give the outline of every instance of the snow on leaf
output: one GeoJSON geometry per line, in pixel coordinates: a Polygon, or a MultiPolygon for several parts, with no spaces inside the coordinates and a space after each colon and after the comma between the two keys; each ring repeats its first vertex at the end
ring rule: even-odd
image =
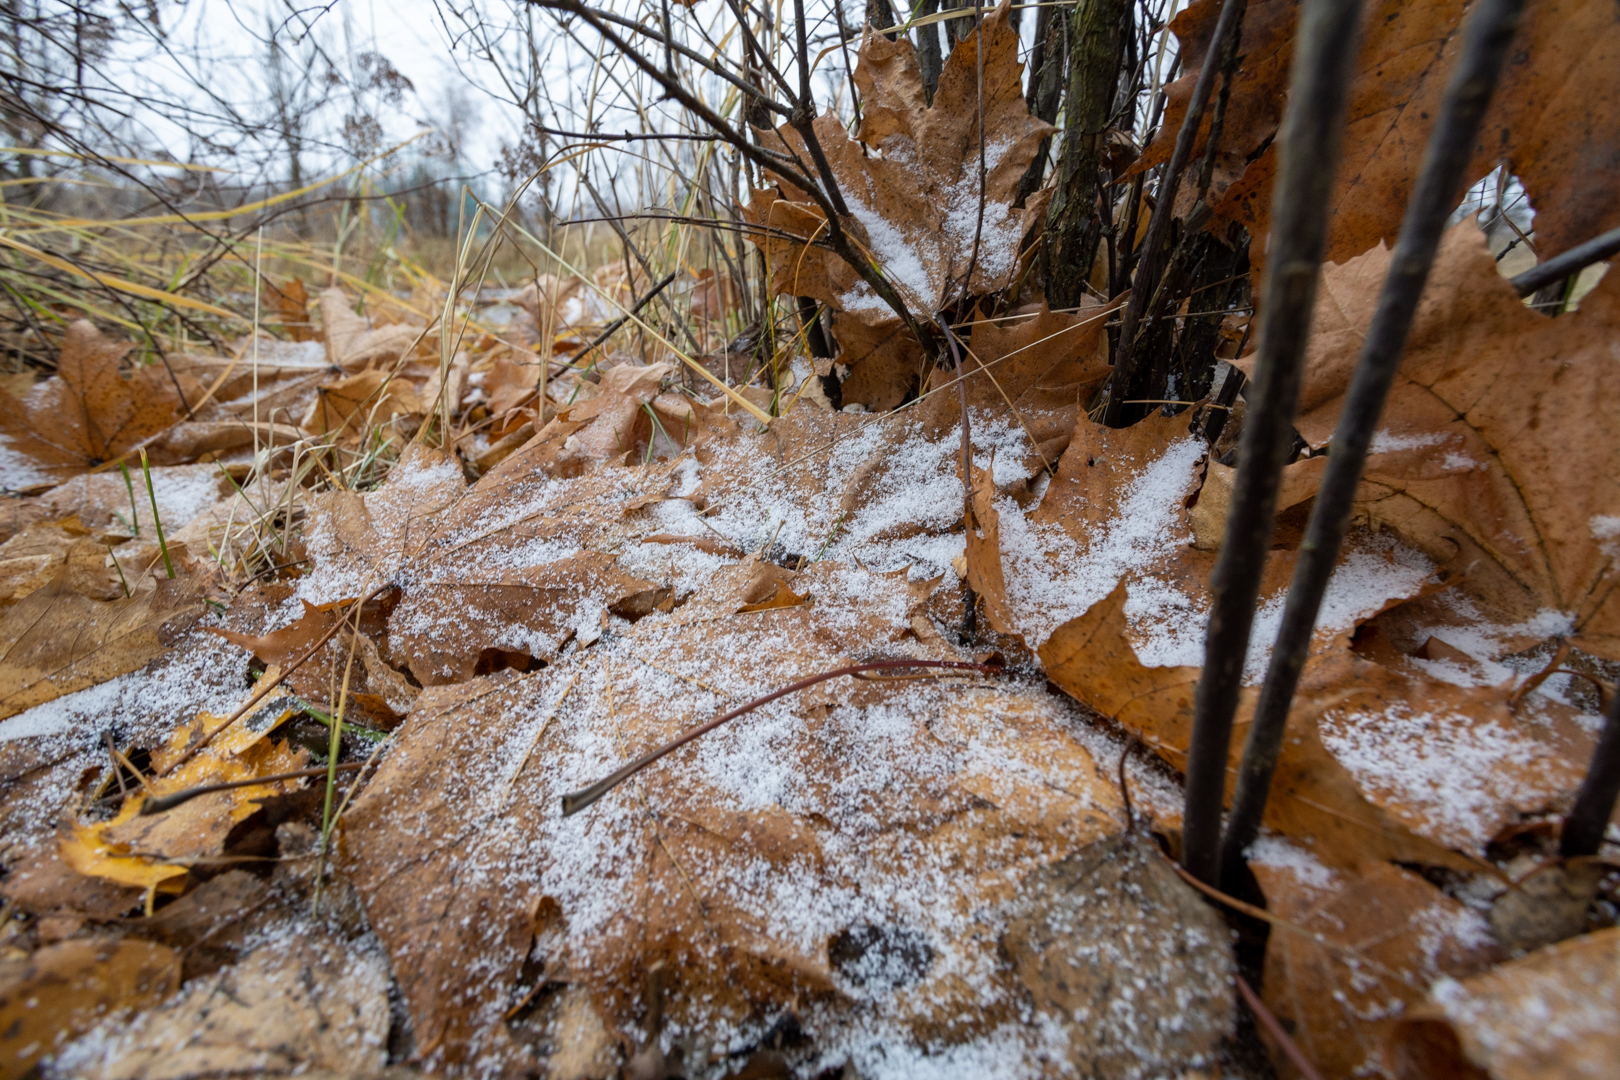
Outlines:
{"type": "MultiPolygon", "coordinates": [[[[855,79],[866,105],[857,141],[829,114],[813,124],[852,217],[844,225],[914,314],[928,320],[962,291],[979,296],[1007,286],[1019,264],[1019,241],[1045,205],[1042,197],[1021,208],[1012,207],[1019,181],[1051,127],[1030,115],[1022,93],[1017,35],[1005,4],[983,19],[983,94],[979,95],[979,33],[962,40],[946,61],[931,108],[924,103],[921,74],[910,41],[870,33],[862,43],[855,79]]],[[[744,213],[751,223],[765,231],[755,237],[770,262],[773,292],[812,297],[873,324],[895,318],[850,265],[812,241],[825,238],[826,221],[804,193],[783,182],[777,190],[757,191],[744,213]]],[[[767,143],[808,163],[811,157],[798,132],[784,124],[767,143]]]]}
{"type": "Polygon", "coordinates": [[[1604,1074],[1620,1056],[1620,992],[1613,973],[1620,958],[1620,929],[1612,927],[1556,944],[1488,971],[1463,978],[1443,977],[1435,981],[1428,997],[1397,1026],[1392,1049],[1411,1075],[1446,1076],[1481,1072],[1508,1080],[1567,1080],[1604,1074]]]}
{"type": "MultiPolygon", "coordinates": [[[[1523,306],[1497,274],[1478,230],[1464,222],[1446,235],[1416,319],[1358,497],[1358,514],[1369,525],[1389,529],[1437,562],[1466,572],[1460,587],[1502,623],[1528,621],[1546,608],[1569,615],[1576,645],[1604,657],[1620,658],[1620,569],[1592,522],[1620,512],[1620,432],[1611,421],[1616,405],[1612,342],[1620,312],[1620,282],[1606,278],[1575,313],[1550,321],[1523,306]]],[[[1315,447],[1329,442],[1390,255],[1380,248],[1326,272],[1301,397],[1298,431],[1315,447]]]]}
{"type": "Polygon", "coordinates": [[[1450,898],[1415,873],[1384,863],[1373,863],[1361,872],[1334,875],[1326,887],[1304,852],[1282,857],[1274,845],[1266,857],[1250,861],[1271,913],[1287,925],[1273,925],[1268,945],[1262,995],[1307,1057],[1326,1076],[1392,1075],[1385,1039],[1408,1007],[1420,1001],[1431,980],[1442,974],[1468,974],[1498,958],[1483,917],[1450,898]]]}

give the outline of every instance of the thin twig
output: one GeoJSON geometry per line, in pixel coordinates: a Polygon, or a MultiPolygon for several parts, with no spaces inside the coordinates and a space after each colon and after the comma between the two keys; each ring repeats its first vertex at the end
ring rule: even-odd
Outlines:
{"type": "Polygon", "coordinates": [[[1153,292],[1158,274],[1158,254],[1169,237],[1176,197],[1182,177],[1191,160],[1202,119],[1220,67],[1219,61],[1228,36],[1239,31],[1247,0],[1225,0],[1183,120],[1171,158],[1156,196],[1156,208],[1150,218],[1122,322],[1116,363],[1108,385],[1108,400],[1102,420],[1112,427],[1119,422],[1120,412],[1134,373],[1136,327],[1153,292]]]}
{"type": "MultiPolygon", "coordinates": [[[[1476,135],[1519,22],[1524,0],[1483,0],[1470,19],[1461,57],[1450,81],[1390,265],[1332,441],[1328,464],[1302,543],[1264,683],[1247,736],[1228,828],[1221,847],[1220,881],[1230,891],[1240,878],[1247,849],[1257,836],[1284,737],[1288,712],[1309,652],[1318,614],[1350,520],[1363,469],[1439,244],[1474,147],[1476,135]]],[[[1228,533],[1227,545],[1259,542],[1258,529],[1243,537],[1228,533]]],[[[1292,428],[1277,416],[1278,436],[1292,437],[1292,428]]],[[[1252,471],[1261,463],[1258,457],[1244,465],[1252,471]]]]}
{"type": "Polygon", "coordinates": [[[1217,881],[1222,810],[1231,731],[1260,581],[1273,527],[1281,472],[1295,440],[1294,421],[1327,226],[1361,10],[1360,0],[1306,0],[1301,13],[1287,108],[1279,139],[1279,173],[1272,211],[1273,226],[1264,287],[1260,349],[1224,538],[1210,584],[1213,602],[1206,635],[1204,669],[1197,686],[1193,729],[1189,748],[1184,813],[1184,849],[1187,868],[1204,882],[1217,881]]]}
{"type": "MultiPolygon", "coordinates": [[[[148,816],[167,812],[197,797],[213,793],[241,788],[270,784],[293,779],[327,775],[329,771],[328,765],[278,774],[199,786],[186,789],[166,795],[148,798],[140,805],[139,816],[148,816]]],[[[346,771],[362,769],[365,763],[345,763],[334,766],[337,771],[346,771]]]]}
{"type": "Polygon", "coordinates": [[[1620,227],[1617,227],[1542,263],[1510,279],[1510,283],[1520,297],[1527,296],[1583,269],[1590,264],[1606,259],[1620,252],[1620,227]]]}
{"type": "Polygon", "coordinates": [[[1572,808],[1563,825],[1560,838],[1560,852],[1565,858],[1597,855],[1620,793],[1620,691],[1611,695],[1605,715],[1604,727],[1572,808]]]}
{"type": "Polygon", "coordinates": [[[1246,1004],[1306,1080],[1322,1080],[1321,1075],[1289,1035],[1275,1016],[1240,973],[1235,976],[1237,987],[1246,1004]]]}

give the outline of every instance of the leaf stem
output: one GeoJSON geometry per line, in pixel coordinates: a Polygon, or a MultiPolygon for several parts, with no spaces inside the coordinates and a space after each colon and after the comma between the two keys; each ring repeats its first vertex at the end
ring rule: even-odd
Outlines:
{"type": "Polygon", "coordinates": [[[866,671],[911,668],[925,668],[978,671],[990,674],[1003,674],[1005,669],[999,666],[966,662],[921,660],[888,660],[852,665],[820,673],[794,683],[751,701],[710,721],[694,727],[672,740],[636,759],[607,777],[587,787],[563,796],[561,801],[563,816],[570,816],[590,806],[617,786],[668,754],[731,720],[778,699],[837,677],[853,676],[866,671]]]}

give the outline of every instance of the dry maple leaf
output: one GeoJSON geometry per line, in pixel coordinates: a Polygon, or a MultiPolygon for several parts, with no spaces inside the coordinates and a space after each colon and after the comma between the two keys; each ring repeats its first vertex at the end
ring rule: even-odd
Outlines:
{"type": "MultiPolygon", "coordinates": [[[[1612,342],[1620,326],[1620,276],[1608,275],[1575,312],[1552,321],[1523,306],[1495,269],[1481,233],[1466,221],[1447,234],[1419,310],[1358,491],[1357,514],[1370,526],[1388,528],[1432,558],[1463,572],[1462,588],[1499,621],[1522,624],[1509,651],[1563,632],[1582,650],[1620,660],[1620,549],[1620,433],[1613,421],[1620,399],[1613,373],[1612,342]]],[[[1325,272],[1301,396],[1298,430],[1314,447],[1328,444],[1391,255],[1381,248],[1325,272]]]]}
{"type": "MultiPolygon", "coordinates": [[[[514,349],[496,358],[493,367],[485,374],[482,386],[486,395],[486,407],[492,417],[504,418],[523,405],[537,402],[541,397],[540,386],[548,366],[536,353],[514,349]]],[[[535,409],[526,409],[517,419],[503,420],[490,428],[490,438],[496,440],[505,436],[520,423],[534,420],[535,409]]]]}
{"type": "Polygon", "coordinates": [[[106,565],[108,547],[88,537],[74,518],[65,523],[30,526],[0,546],[0,605],[10,605],[65,575],[64,590],[95,600],[111,601],[124,595],[117,574],[106,565]]]}
{"type": "MultiPolygon", "coordinates": [[[[1009,5],[1004,3],[949,54],[930,108],[911,42],[870,33],[862,43],[854,78],[865,104],[858,139],[852,139],[835,116],[820,116],[813,125],[852,217],[843,223],[857,246],[894,287],[913,314],[926,321],[961,294],[982,295],[1006,286],[1018,267],[1020,239],[1044,209],[1044,196],[1014,208],[1018,184],[1052,127],[1030,115],[1022,94],[1017,32],[1009,24],[1009,5]],[[979,33],[985,42],[980,91],[979,33]]],[[[875,324],[898,319],[851,266],[825,248],[810,245],[826,235],[826,220],[804,193],[781,181],[778,190],[757,191],[743,215],[762,231],[754,237],[767,255],[773,292],[809,296],[875,324]]],[[[806,162],[809,152],[792,126],[782,126],[768,142],[806,162]]]]}
{"type": "MultiPolygon", "coordinates": [[[[324,604],[359,596],[388,581],[401,586],[404,595],[387,620],[388,659],[403,664],[424,686],[465,680],[479,669],[550,658],[571,636],[593,641],[610,606],[655,585],[618,569],[611,548],[630,531],[619,513],[625,477],[593,472],[568,485],[547,475],[563,440],[551,441],[547,429],[468,490],[458,466],[437,452],[416,448],[397,465],[382,488],[370,493],[329,492],[312,501],[307,545],[315,570],[303,594],[324,604]]],[[[661,483],[638,477],[662,493],[668,486],[667,472],[661,483]]]]}
{"type": "MultiPolygon", "coordinates": [[[[1251,865],[1267,900],[1267,909],[1286,924],[1273,926],[1268,942],[1262,995],[1309,1060],[1331,1080],[1392,1075],[1386,1049],[1388,1036],[1406,1006],[1418,1003],[1432,980],[1443,974],[1466,974],[1481,969],[1500,955],[1481,916],[1452,899],[1417,874],[1382,862],[1370,864],[1358,873],[1330,870],[1307,852],[1277,839],[1262,839],[1251,865]]],[[[1283,1075],[1296,1075],[1275,1047],[1272,1055],[1283,1075]]]]}
{"type": "Polygon", "coordinates": [[[599,463],[610,461],[628,463],[635,450],[645,447],[653,436],[653,420],[645,407],[659,397],[663,384],[675,370],[667,363],[648,365],[620,364],[604,372],[596,392],[588,400],[566,405],[518,453],[526,469],[538,468],[555,477],[574,476],[599,463]]]}
{"type": "MultiPolygon", "coordinates": [[[[962,347],[969,406],[978,412],[1010,418],[1023,425],[1046,461],[1056,461],[1073,430],[1079,407],[1111,372],[1103,329],[1108,307],[1088,302],[1077,312],[1052,312],[1044,304],[1024,306],[995,319],[978,312],[968,321],[962,347]]],[[[954,369],[927,370],[922,349],[898,321],[871,325],[859,316],[839,313],[832,320],[839,351],[837,361],[851,369],[842,384],[843,402],[864,404],[874,411],[889,411],[934,386],[936,390],[920,408],[924,423],[932,433],[955,428],[960,418],[959,396],[955,389],[937,390],[956,377],[954,369]]]]}
{"type": "Polygon", "coordinates": [[[0,430],[9,436],[14,446],[48,472],[63,479],[121,457],[155,437],[180,419],[181,403],[172,380],[159,364],[134,369],[127,379],[120,375],[119,364],[132,345],[108,341],[93,324],[82,320],[70,324],[64,338],[55,376],[35,386],[22,402],[0,388],[0,430]]]}
{"type": "Polygon", "coordinates": [[[304,615],[285,626],[258,636],[220,629],[212,629],[266,665],[288,666],[303,659],[297,668],[289,672],[284,684],[305,700],[334,708],[333,694],[347,682],[345,698],[347,705],[346,720],[357,720],[364,725],[391,730],[408,711],[419,690],[385,660],[387,616],[397,601],[398,593],[390,589],[360,612],[358,636],[346,628],[326,637],[339,617],[352,619],[352,606],[338,602],[317,607],[303,600],[304,615]],[[312,655],[307,655],[325,638],[325,644],[312,655]]]}
{"type": "Polygon", "coordinates": [[[424,339],[422,326],[405,323],[394,323],[373,328],[371,320],[357,313],[351,300],[343,289],[334,286],[321,292],[321,304],[323,332],[329,363],[351,372],[359,371],[371,362],[398,359],[424,339]]]}
{"type": "Polygon", "coordinates": [[[390,1017],[386,960],[362,942],[346,942],[318,923],[293,933],[271,935],[237,963],[220,971],[186,981],[181,993],[107,1032],[107,1040],[74,1047],[58,1057],[56,1068],[84,1080],[150,1080],[155,1077],[190,1077],[226,1075],[360,1077],[380,1075],[386,1062],[390,1017]]]}
{"type": "Polygon", "coordinates": [[[817,603],[733,614],[760,577],[746,564],[721,570],[709,589],[668,615],[648,617],[587,652],[528,675],[504,672],[460,686],[428,689],[399,734],[400,743],[348,817],[343,848],[372,922],[394,959],[425,1060],[447,1062],[516,1053],[499,1021],[531,942],[599,1002],[617,1031],[632,1021],[648,965],[665,960],[675,992],[665,1007],[671,1023],[742,1023],[799,999],[806,1025],[838,1025],[888,999],[921,1038],[957,1042],[1016,1018],[1019,996],[996,963],[995,911],[1017,898],[1017,878],[1077,847],[1118,830],[1117,798],[1107,771],[1061,721],[1060,701],[1036,691],[907,681],[825,683],[674,756],[572,819],[559,818],[558,795],[738,699],[862,654],[956,655],[942,644],[909,640],[910,590],[904,580],[822,561],[790,580],[817,603]],[[899,879],[849,890],[875,873],[899,879]],[[921,894],[899,881],[929,880],[921,894]]]}
{"type": "Polygon", "coordinates": [[[302,595],[321,604],[357,598],[397,578],[401,570],[422,548],[442,513],[464,495],[467,483],[460,467],[441,452],[415,444],[396,463],[382,486],[372,491],[333,490],[319,494],[310,501],[305,542],[311,562],[320,571],[317,580],[302,595]]]}
{"type": "MultiPolygon", "coordinates": [[[[1535,250],[1544,260],[1620,224],[1620,191],[1612,181],[1620,165],[1620,97],[1612,75],[1620,65],[1620,23],[1611,6],[1586,0],[1550,0],[1528,6],[1467,170],[1470,179],[1484,176],[1500,162],[1522,180],[1536,213],[1535,250]]],[[[1466,5],[1460,0],[1382,0],[1365,11],[1358,68],[1350,89],[1348,121],[1333,202],[1326,259],[1337,263],[1395,239],[1447,82],[1461,48],[1466,5]]],[[[1297,14],[1296,0],[1265,0],[1247,6],[1243,30],[1244,64],[1234,82],[1217,154],[1223,182],[1215,185],[1217,215],[1247,226],[1256,239],[1256,258],[1269,225],[1276,150],[1270,143],[1281,119],[1297,14]]],[[[1149,168],[1168,159],[1219,10],[1219,0],[1198,0],[1171,25],[1189,52],[1183,78],[1171,86],[1166,120],[1137,168],[1149,168]]]]}
{"type": "MultiPolygon", "coordinates": [[[[270,741],[269,734],[298,711],[297,703],[288,695],[273,695],[172,772],[152,778],[126,800],[115,817],[105,822],[79,822],[60,844],[62,859],[81,873],[140,888],[180,889],[189,860],[220,855],[231,829],[258,809],[260,799],[297,790],[298,781],[281,781],[201,795],[161,814],[142,815],[144,802],[202,785],[240,781],[294,771],[307,765],[308,750],[270,741]]],[[[204,712],[190,724],[181,724],[151,760],[158,774],[180,759],[187,747],[204,733],[215,730],[225,718],[204,712]]]]}
{"type": "Polygon", "coordinates": [[[1471,977],[1437,979],[1426,1000],[1397,1025],[1391,1051],[1400,1080],[1423,1080],[1489,1076],[1498,1080],[1569,1080],[1606,1075],[1620,1058],[1620,995],[1614,973],[1620,964],[1620,928],[1610,928],[1564,941],[1471,977]]]}
{"type": "Polygon", "coordinates": [[[200,610],[182,581],[155,580],[131,598],[100,602],[70,591],[66,577],[59,576],[53,583],[29,594],[0,616],[0,690],[0,719],[137,669],[166,652],[174,635],[197,617],[200,610]]]}
{"type": "MultiPolygon", "coordinates": [[[[1397,858],[1464,867],[1517,815],[1557,809],[1571,793],[1592,750],[1579,710],[1539,695],[1512,709],[1505,687],[1453,685],[1416,666],[1379,663],[1348,650],[1349,634],[1390,605],[1438,588],[1427,559],[1358,533],[1346,552],[1319,626],[1317,647],[1296,699],[1267,821],[1276,830],[1317,839],[1324,858],[1350,864],[1368,859],[1397,858]]],[[[1105,429],[1082,418],[1039,507],[1030,512],[977,486],[967,550],[968,572],[994,629],[1029,641],[1053,682],[1139,735],[1177,768],[1185,766],[1213,556],[1185,545],[1195,537],[1184,502],[1194,488],[1202,444],[1183,433],[1184,419],[1155,417],[1123,430],[1105,429]]],[[[1280,550],[1268,560],[1247,679],[1258,684],[1295,556],[1280,550]]],[[[1239,709],[1239,732],[1230,749],[1236,764],[1255,691],[1247,689],[1239,709]]]]}
{"type": "Polygon", "coordinates": [[[37,1061],[114,1013],[156,1005],[180,985],[181,959],[177,950],[144,941],[95,938],[65,941],[43,947],[0,975],[0,1054],[6,1078],[28,1076],[37,1061]]]}
{"type": "Polygon", "coordinates": [[[315,398],[299,425],[305,433],[319,437],[343,437],[350,440],[365,438],[376,427],[388,425],[402,417],[422,416],[432,403],[424,401],[410,382],[379,370],[371,369],[318,386],[315,398]]]}
{"type": "Polygon", "coordinates": [[[263,295],[266,305],[279,316],[279,322],[293,342],[313,341],[316,335],[308,310],[308,291],[302,279],[292,278],[285,285],[277,286],[266,279],[263,295]]]}
{"type": "MultiPolygon", "coordinates": [[[[1337,866],[1383,859],[1471,869],[1491,840],[1524,815],[1556,811],[1572,797],[1594,743],[1578,709],[1539,696],[1512,709],[1506,689],[1462,686],[1369,662],[1347,651],[1347,636],[1318,635],[1319,646],[1308,664],[1295,700],[1266,811],[1266,825],[1286,835],[1310,839],[1319,857],[1337,866]]],[[[1185,768],[1198,667],[1143,665],[1132,644],[1123,585],[1085,615],[1059,627],[1039,650],[1043,666],[1054,683],[1137,734],[1176,768],[1185,768]]],[[[1240,698],[1228,769],[1234,775],[1258,689],[1250,685],[1240,698]]]]}
{"type": "MultiPolygon", "coordinates": [[[[1141,663],[1131,643],[1124,611],[1126,588],[1122,585],[1085,615],[1059,627],[1038,651],[1047,676],[1083,703],[1112,718],[1138,736],[1175,767],[1184,769],[1191,736],[1194,695],[1199,667],[1150,667],[1141,663]]],[[[1313,725],[1295,716],[1277,768],[1266,816],[1267,824],[1289,835],[1312,838],[1323,858],[1344,865],[1385,858],[1467,868],[1471,863],[1448,852],[1442,844],[1424,840],[1363,796],[1350,773],[1323,747],[1313,725]]],[[[1229,770],[1234,773],[1257,690],[1247,687],[1241,699],[1229,770]]]]}

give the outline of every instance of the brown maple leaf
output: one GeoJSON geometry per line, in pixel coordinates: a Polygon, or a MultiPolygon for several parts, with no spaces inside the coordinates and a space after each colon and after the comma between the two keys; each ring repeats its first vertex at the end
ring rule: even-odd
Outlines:
{"type": "MultiPolygon", "coordinates": [[[[1406,1006],[1417,1004],[1436,977],[1471,974],[1500,956],[1483,919],[1412,871],[1381,862],[1356,873],[1328,869],[1306,851],[1269,837],[1261,841],[1251,865],[1265,895],[1268,909],[1287,924],[1272,927],[1266,954],[1262,995],[1306,1056],[1327,1078],[1391,1074],[1386,1042],[1406,1006]]],[[[1283,1076],[1285,1057],[1272,1047],[1283,1076]]]]}
{"type": "MultiPolygon", "coordinates": [[[[1464,572],[1463,588],[1500,621],[1527,623],[1513,648],[1522,648],[1562,630],[1583,650],[1620,660],[1620,433],[1612,419],[1620,402],[1613,377],[1612,343],[1620,327],[1620,277],[1609,274],[1583,302],[1580,311],[1550,321],[1521,304],[1497,271],[1480,231],[1466,222],[1453,228],[1443,242],[1372,448],[1358,499],[1358,514],[1369,526],[1389,528],[1437,561],[1464,572]]],[[[1325,271],[1301,397],[1298,430],[1312,446],[1327,446],[1391,255],[1382,248],[1325,271]]]]}
{"type": "MultiPolygon", "coordinates": [[[[733,702],[861,655],[955,656],[943,640],[919,641],[896,615],[912,605],[905,574],[881,575],[822,561],[797,574],[741,563],[719,570],[704,593],[534,673],[511,672],[425,691],[370,788],[355,802],[342,848],[376,930],[393,957],[424,1055],[448,1062],[516,1053],[500,1020],[526,954],[541,951],[597,1002],[617,1031],[633,1021],[648,967],[662,961],[677,991],[666,1006],[674,1023],[769,1013],[796,999],[824,1001],[834,1017],[869,1011],[846,975],[870,936],[887,931],[853,909],[857,896],[825,906],[816,897],[844,896],[852,875],[926,875],[957,900],[938,901],[976,925],[1019,898],[1018,879],[1071,851],[1120,830],[1119,801],[1108,770],[1065,725],[1061,700],[1034,688],[909,682],[825,682],[745,722],[775,730],[768,764],[793,790],[738,800],[737,774],[704,764],[715,754],[736,754],[742,724],[668,760],[566,822],[556,813],[557,796],[733,702]],[[816,602],[738,613],[767,576],[816,602]],[[882,791],[850,795],[874,776],[888,777],[882,791]]],[[[919,925],[913,974],[901,973],[894,1006],[924,1038],[958,1041],[1016,1016],[1023,993],[996,957],[1000,944],[988,926],[933,945],[919,925]],[[928,957],[946,947],[985,962],[982,979],[928,957]]],[[[1145,1033],[1177,1022],[1137,1015],[1145,1033]]]]}
{"type": "Polygon", "coordinates": [[[373,328],[372,320],[356,312],[352,301],[342,288],[334,286],[323,290],[320,297],[323,331],[329,362],[350,372],[357,372],[373,361],[393,361],[423,342],[422,326],[408,323],[390,323],[373,328]]]}
{"type": "Polygon", "coordinates": [[[62,479],[117,459],[159,435],[181,418],[182,405],[172,380],[159,364],[135,368],[126,379],[119,374],[120,362],[133,345],[108,341],[94,325],[83,320],[72,323],[65,334],[56,375],[35,387],[21,402],[0,387],[0,427],[16,448],[62,479]]]}
{"type": "MultiPolygon", "coordinates": [[[[864,100],[861,128],[853,140],[834,115],[820,116],[813,125],[852,216],[843,226],[896,290],[913,315],[926,321],[962,294],[983,295],[1008,285],[1019,265],[1019,241],[1044,208],[1044,195],[1015,208],[1017,185],[1052,127],[1030,115],[1022,94],[1017,32],[1009,24],[1008,3],[983,19],[982,97],[978,32],[960,42],[945,64],[931,108],[925,102],[922,78],[911,42],[870,33],[861,46],[855,80],[864,100]]],[[[757,191],[743,214],[762,231],[754,236],[769,261],[773,292],[812,297],[871,323],[897,321],[895,315],[848,263],[813,241],[826,237],[826,219],[804,193],[778,178],[778,189],[757,191]]],[[[785,124],[767,142],[803,161],[810,160],[802,138],[785,124]]]]}
{"type": "Polygon", "coordinates": [[[1565,941],[1468,978],[1437,981],[1426,1001],[1407,1013],[1396,1027],[1390,1052],[1402,1080],[1488,1075],[1506,1080],[1570,1080],[1604,1074],[1620,1056],[1620,1004],[1614,995],[1614,972],[1620,960],[1620,928],[1611,927],[1565,941]]]}
{"type": "MultiPolygon", "coordinates": [[[[1048,462],[1056,461],[1073,430],[1079,407],[1106,378],[1111,369],[1102,332],[1108,307],[1089,303],[1076,312],[1052,312],[1044,304],[1028,305],[994,318],[977,311],[957,333],[963,340],[963,362],[970,408],[1021,422],[1048,462]]],[[[925,368],[923,349],[898,321],[873,325],[857,315],[837,313],[832,320],[839,351],[837,362],[851,369],[841,385],[844,403],[861,403],[876,412],[892,409],[932,387],[942,387],[955,378],[955,370],[925,368]]],[[[959,396],[953,388],[932,394],[919,411],[931,433],[953,428],[960,420],[959,396]]]]}
{"type": "Polygon", "coordinates": [[[263,297],[265,305],[278,316],[280,324],[294,343],[313,340],[316,336],[308,310],[308,291],[302,279],[292,278],[285,285],[277,286],[267,280],[263,290],[263,297]]]}
{"type": "MultiPolygon", "coordinates": [[[[1475,180],[1501,164],[1522,180],[1535,211],[1535,250],[1544,260],[1620,224],[1620,190],[1612,180],[1620,166],[1620,92],[1612,73],[1620,66],[1620,23],[1611,6],[1584,0],[1552,0],[1528,6],[1466,171],[1475,180]]],[[[1467,5],[1460,0],[1384,0],[1365,9],[1358,67],[1350,91],[1348,121],[1335,190],[1326,258],[1340,263],[1383,242],[1393,246],[1450,73],[1460,53],[1467,5]]],[[[1244,224],[1257,240],[1268,231],[1277,152],[1271,142],[1282,117],[1298,0],[1264,0],[1248,5],[1243,28],[1243,65],[1234,84],[1217,152],[1218,171],[1212,199],[1218,217],[1244,224]]],[[[1162,164],[1170,155],[1219,10],[1219,0],[1197,0],[1172,25],[1189,56],[1182,79],[1171,86],[1165,122],[1137,168],[1162,164]]],[[[1257,259],[1264,246],[1256,241],[1251,256],[1257,259]]]]}
{"type": "Polygon", "coordinates": [[[6,610],[0,621],[0,685],[6,688],[0,696],[0,719],[137,669],[166,652],[174,635],[197,617],[201,605],[192,606],[182,583],[160,580],[139,589],[133,597],[102,602],[71,592],[65,572],[47,587],[36,590],[6,610]]]}

